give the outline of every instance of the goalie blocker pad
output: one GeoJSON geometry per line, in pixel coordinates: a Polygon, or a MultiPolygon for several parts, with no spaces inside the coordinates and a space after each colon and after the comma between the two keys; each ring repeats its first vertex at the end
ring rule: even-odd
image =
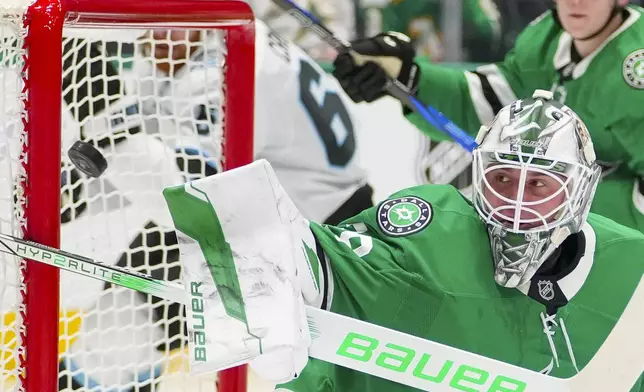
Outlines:
{"type": "Polygon", "coordinates": [[[183,281],[190,298],[187,307],[187,319],[191,372],[195,374],[220,370],[245,363],[261,354],[275,362],[274,372],[282,373],[285,380],[291,378],[305,366],[311,340],[306,319],[303,296],[316,301],[319,296],[318,286],[308,262],[306,247],[315,248],[313,235],[309,229],[309,222],[302,216],[280,184],[270,164],[263,159],[249,165],[182,185],[164,189],[164,195],[177,230],[183,271],[183,281]]]}

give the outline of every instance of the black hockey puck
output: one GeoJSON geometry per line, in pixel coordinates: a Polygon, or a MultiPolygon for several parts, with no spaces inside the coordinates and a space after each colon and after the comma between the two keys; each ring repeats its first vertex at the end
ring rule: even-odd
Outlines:
{"type": "Polygon", "coordinates": [[[78,169],[87,175],[93,177],[99,177],[107,168],[108,164],[105,158],[99,150],[89,143],[81,141],[76,141],[70,148],[68,151],[68,155],[71,161],[75,166],[78,169]]]}

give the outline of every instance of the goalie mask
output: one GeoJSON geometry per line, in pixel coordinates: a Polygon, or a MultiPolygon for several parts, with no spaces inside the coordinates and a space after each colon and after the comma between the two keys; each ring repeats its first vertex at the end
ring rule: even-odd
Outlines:
{"type": "Polygon", "coordinates": [[[529,281],[544,262],[569,235],[578,232],[586,219],[601,172],[595,161],[593,146],[587,130],[580,118],[569,108],[553,100],[550,92],[537,90],[531,99],[519,100],[501,110],[489,127],[482,126],[477,137],[479,147],[474,151],[473,170],[473,202],[477,211],[487,226],[495,265],[495,281],[503,287],[517,287],[529,281]]]}

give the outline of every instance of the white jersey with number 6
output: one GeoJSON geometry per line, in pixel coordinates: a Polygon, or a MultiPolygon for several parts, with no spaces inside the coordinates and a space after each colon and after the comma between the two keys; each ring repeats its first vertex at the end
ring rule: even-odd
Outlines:
{"type": "MultiPolygon", "coordinates": [[[[345,95],[336,79],[329,75],[300,48],[272,32],[263,22],[256,20],[256,58],[254,159],[264,158],[270,162],[287,192],[308,219],[323,222],[348,200],[360,188],[366,184],[366,173],[358,164],[356,136],[358,126],[355,104],[345,95]]],[[[160,110],[175,121],[150,121],[145,127],[147,133],[161,132],[170,135],[184,134],[174,147],[198,149],[217,161],[221,156],[221,150],[215,136],[222,129],[217,109],[220,101],[221,67],[220,37],[209,34],[202,48],[192,54],[190,63],[176,72],[170,82],[162,83],[146,77],[155,73],[149,60],[134,65],[136,69],[138,96],[152,98],[142,101],[143,114],[160,110]],[[163,96],[171,94],[174,99],[164,106],[163,96]],[[200,129],[195,132],[195,115],[200,129]]]]}
{"type": "Polygon", "coordinates": [[[306,217],[315,221],[323,221],[345,202],[356,190],[366,184],[366,174],[358,164],[356,134],[360,125],[357,119],[354,103],[345,95],[336,79],[324,72],[303,50],[273,33],[262,23],[257,21],[256,59],[255,140],[255,158],[266,158],[272,165],[285,189],[306,217]]]}

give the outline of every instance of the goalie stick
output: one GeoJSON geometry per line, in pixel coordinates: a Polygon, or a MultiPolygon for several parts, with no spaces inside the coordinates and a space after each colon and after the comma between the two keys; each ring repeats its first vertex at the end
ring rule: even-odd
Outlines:
{"type": "MultiPolygon", "coordinates": [[[[395,79],[389,79],[385,88],[388,93],[399,100],[405,105],[419,114],[429,123],[446,134],[468,151],[472,152],[477,145],[476,140],[469,135],[440,112],[431,106],[425,105],[414,96],[410,92],[407,87],[395,79]]],[[[273,0],[273,2],[300,22],[304,28],[309,29],[324,41],[336,49],[343,51],[351,51],[354,58],[359,59],[361,55],[352,51],[350,43],[336,36],[327,28],[314,16],[294,3],[290,0],[273,0]]]]}
{"type": "MultiPolygon", "coordinates": [[[[338,365],[410,386],[434,392],[467,390],[543,392],[629,391],[644,370],[644,277],[638,285],[622,315],[606,340],[595,355],[579,374],[567,379],[559,379],[448,346],[333,313],[310,307],[306,311],[313,340],[308,356],[338,365]]],[[[48,264],[55,267],[159,297],[170,301],[187,304],[189,296],[181,284],[156,279],[121,267],[107,265],[98,261],[0,233],[0,251],[14,256],[48,264]]]]}

